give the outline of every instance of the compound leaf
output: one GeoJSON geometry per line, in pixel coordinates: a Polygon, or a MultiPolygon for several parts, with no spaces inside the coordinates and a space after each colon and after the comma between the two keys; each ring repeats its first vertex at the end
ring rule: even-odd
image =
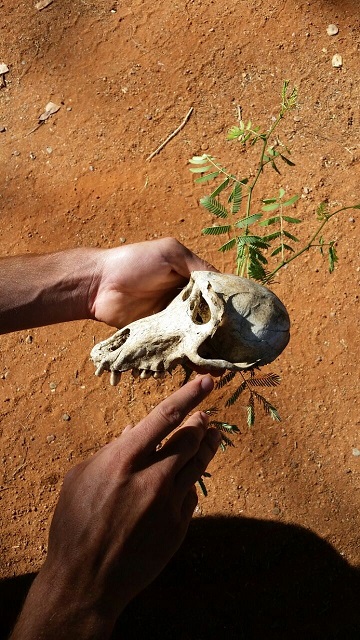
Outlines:
{"type": "Polygon", "coordinates": [[[248,216],[238,221],[234,224],[235,227],[240,228],[245,228],[258,221],[262,216],[261,212],[250,216],[248,216]]]}
{"type": "Polygon", "coordinates": [[[259,223],[260,226],[268,226],[278,222],[280,222],[281,219],[280,216],[276,216],[269,218],[260,222],[259,223]]]}
{"type": "Polygon", "coordinates": [[[335,263],[338,262],[338,257],[336,251],[336,249],[333,243],[330,243],[330,245],[328,251],[329,268],[329,272],[332,273],[333,272],[335,267],[335,263]]]}
{"type": "Polygon", "coordinates": [[[238,399],[242,392],[246,389],[247,385],[247,381],[245,379],[241,384],[235,391],[232,395],[226,402],[225,406],[228,407],[232,406],[238,399]]]}
{"type": "Polygon", "coordinates": [[[218,250],[221,252],[225,252],[230,250],[234,247],[236,243],[236,239],[234,238],[232,239],[221,246],[218,250]]]}
{"type": "Polygon", "coordinates": [[[211,198],[214,198],[219,195],[222,191],[226,189],[230,182],[230,178],[228,176],[210,195],[211,198]]]}
{"type": "Polygon", "coordinates": [[[287,216],[283,216],[283,220],[284,220],[289,223],[298,224],[302,222],[302,220],[300,219],[294,218],[287,216]]]}
{"type": "Polygon", "coordinates": [[[223,376],[221,378],[216,384],[216,389],[220,389],[224,387],[227,384],[235,377],[236,373],[236,371],[231,371],[229,372],[223,376]]]}
{"type": "Polygon", "coordinates": [[[255,422],[255,413],[254,400],[254,396],[253,391],[250,395],[249,402],[247,408],[247,423],[249,427],[253,426],[255,422]]]}
{"type": "Polygon", "coordinates": [[[276,202],[273,203],[267,204],[266,204],[262,207],[262,211],[266,211],[264,212],[270,211],[274,211],[278,209],[280,205],[276,202]]]}
{"type": "Polygon", "coordinates": [[[284,236],[291,240],[295,242],[299,242],[298,238],[297,238],[293,235],[287,231],[285,230],[283,230],[283,232],[284,236]]]}
{"type": "Polygon", "coordinates": [[[211,213],[221,218],[228,218],[228,213],[224,205],[221,204],[217,199],[210,196],[205,196],[200,199],[200,204],[206,208],[211,213]]]}
{"type": "Polygon", "coordinates": [[[298,200],[300,196],[299,195],[295,195],[288,200],[282,203],[283,206],[289,206],[293,204],[298,201],[298,200]]]}
{"type": "Polygon", "coordinates": [[[215,226],[204,228],[202,230],[202,234],[205,235],[222,235],[228,233],[231,229],[231,225],[225,225],[221,226],[213,225],[215,226]]]}
{"type": "Polygon", "coordinates": [[[269,372],[269,373],[257,375],[258,376],[253,376],[248,379],[248,384],[251,386],[259,386],[274,387],[280,385],[281,379],[279,375],[275,373],[269,372]]]}
{"type": "Polygon", "coordinates": [[[231,210],[232,214],[235,214],[239,212],[241,206],[242,198],[242,187],[240,183],[236,182],[234,187],[230,195],[230,197],[232,204],[231,210]]]}
{"type": "Polygon", "coordinates": [[[263,236],[263,240],[266,242],[271,242],[276,239],[280,237],[281,237],[282,233],[281,231],[277,231],[265,236],[263,236]]]}
{"type": "Polygon", "coordinates": [[[195,173],[204,173],[209,170],[213,168],[212,165],[208,165],[204,166],[199,166],[194,168],[190,168],[190,172],[195,173]]]}
{"type": "Polygon", "coordinates": [[[203,183],[214,179],[218,176],[220,172],[219,171],[215,171],[200,177],[200,178],[195,179],[195,182],[198,183],[203,183]]]}
{"type": "Polygon", "coordinates": [[[289,158],[282,154],[279,154],[282,160],[289,166],[294,167],[295,165],[296,164],[289,159],[289,158]]]}

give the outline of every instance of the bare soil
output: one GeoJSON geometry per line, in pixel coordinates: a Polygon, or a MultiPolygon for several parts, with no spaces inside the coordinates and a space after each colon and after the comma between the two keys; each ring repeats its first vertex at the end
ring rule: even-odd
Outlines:
{"type": "MultiPolygon", "coordinates": [[[[39,12],[32,2],[0,1],[0,58],[10,69],[0,93],[1,214],[0,255],[47,252],[78,246],[113,246],[172,235],[223,271],[234,271],[230,255],[218,253],[215,239],[201,237],[201,229],[212,221],[197,203],[205,188],[195,187],[186,162],[194,154],[208,151],[240,173],[246,172],[248,159],[236,144],[225,143],[226,130],[236,123],[238,104],[246,117],[267,127],[276,114],[282,81],[288,79],[299,88],[299,107],[285,123],[280,136],[290,144],[296,168],[265,174],[258,197],[272,195],[279,186],[303,195],[293,214],[306,220],[299,233],[304,240],[316,225],[315,206],[326,199],[332,207],[359,202],[360,67],[359,12],[356,0],[306,2],[287,0],[153,2],[97,0],[56,0],[39,12]],[[184,129],[149,163],[145,158],[178,126],[192,105],[195,109],[184,129]],[[39,117],[50,99],[62,108],[34,132],[39,117]],[[339,34],[330,38],[325,30],[330,22],[339,26],[339,34]],[[334,54],[342,54],[343,67],[334,69],[331,62],[334,54]]],[[[248,430],[242,401],[220,415],[241,428],[235,447],[215,457],[207,483],[208,497],[202,497],[186,544],[161,578],[127,610],[114,637],[201,639],[205,638],[360,638],[359,591],[360,429],[358,390],[360,227],[358,212],[346,212],[332,222],[328,233],[337,240],[339,263],[331,277],[319,253],[308,254],[281,272],[272,288],[287,306],[293,323],[290,345],[270,369],[282,375],[281,387],[266,392],[283,417],[280,424],[259,413],[255,428],[248,430]]],[[[4,603],[3,638],[34,572],[40,568],[46,553],[48,528],[65,472],[121,432],[126,423],[135,422],[182,382],[180,373],[163,381],[132,381],[130,374],[118,389],[110,388],[108,380],[95,378],[89,354],[93,344],[111,334],[109,327],[88,320],[2,336],[0,357],[1,469],[1,593],[4,603]]],[[[221,408],[229,394],[227,388],[210,400],[221,408]]]]}

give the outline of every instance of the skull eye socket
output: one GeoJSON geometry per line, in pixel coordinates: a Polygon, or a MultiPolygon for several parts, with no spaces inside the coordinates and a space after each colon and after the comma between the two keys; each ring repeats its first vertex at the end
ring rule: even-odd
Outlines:
{"type": "Polygon", "coordinates": [[[190,309],[192,313],[192,320],[194,323],[199,325],[208,323],[211,318],[211,312],[208,304],[203,297],[201,293],[200,293],[197,299],[192,301],[190,305],[190,309]]]}

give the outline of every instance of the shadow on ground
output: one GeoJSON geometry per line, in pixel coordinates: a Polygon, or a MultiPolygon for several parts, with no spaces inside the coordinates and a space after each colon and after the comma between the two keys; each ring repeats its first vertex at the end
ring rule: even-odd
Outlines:
{"type": "MultiPolygon", "coordinates": [[[[186,540],[179,552],[159,578],[129,606],[116,626],[112,639],[132,640],[146,638],[154,640],[303,640],[358,640],[360,636],[360,571],[350,566],[330,545],[314,534],[301,527],[274,522],[240,518],[213,517],[195,519],[192,523],[186,540]]],[[[33,574],[0,582],[2,638],[6,638],[28,588],[33,578],[33,574]]]]}

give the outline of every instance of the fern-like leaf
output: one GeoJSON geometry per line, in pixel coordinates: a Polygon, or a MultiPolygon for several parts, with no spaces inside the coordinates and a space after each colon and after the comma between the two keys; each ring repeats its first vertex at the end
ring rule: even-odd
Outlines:
{"type": "Polygon", "coordinates": [[[253,391],[250,395],[248,404],[247,409],[247,423],[249,427],[253,426],[255,422],[255,414],[254,397],[254,393],[253,391]]]}
{"type": "Polygon", "coordinates": [[[247,381],[249,385],[253,387],[253,386],[258,387],[258,386],[265,387],[274,387],[280,385],[281,379],[279,375],[275,373],[269,373],[261,374],[256,376],[250,377],[247,381]]]}
{"type": "Polygon", "coordinates": [[[223,433],[221,435],[221,441],[220,445],[222,450],[224,451],[224,449],[228,446],[233,447],[235,446],[231,439],[223,433]]]}
{"type": "Polygon", "coordinates": [[[230,182],[230,178],[228,176],[210,195],[211,198],[215,198],[227,188],[230,182]]]}
{"type": "Polygon", "coordinates": [[[232,395],[226,402],[225,406],[228,407],[232,406],[238,399],[243,391],[246,389],[247,385],[247,381],[245,379],[241,384],[235,391],[232,395]]]}
{"type": "Polygon", "coordinates": [[[214,426],[220,431],[233,434],[240,433],[240,432],[239,428],[235,425],[226,423],[219,421],[210,421],[210,423],[209,424],[214,426]]]}
{"type": "Polygon", "coordinates": [[[240,209],[242,200],[242,186],[240,182],[236,182],[234,187],[231,193],[231,213],[234,214],[238,213],[240,209]]]}
{"type": "Polygon", "coordinates": [[[231,371],[229,372],[223,376],[221,378],[216,384],[216,389],[220,389],[224,387],[227,384],[235,377],[236,373],[236,371],[231,371]]]}
{"type": "Polygon", "coordinates": [[[254,391],[253,390],[252,394],[254,397],[263,408],[266,414],[271,416],[272,418],[273,419],[277,421],[281,421],[280,415],[279,414],[276,408],[265,398],[261,395],[254,391]]]}
{"type": "Polygon", "coordinates": [[[258,236],[246,235],[236,238],[239,246],[249,245],[253,245],[254,247],[266,249],[269,247],[268,243],[264,242],[262,237],[258,236]]]}
{"type": "Polygon", "coordinates": [[[214,171],[216,172],[211,172],[194,180],[197,183],[204,183],[212,180],[218,177],[219,173],[219,171],[214,171]]]}
{"type": "Polygon", "coordinates": [[[234,238],[224,244],[220,247],[219,247],[218,251],[223,252],[229,251],[230,250],[234,247],[236,243],[236,239],[234,238]]]}
{"type": "Polygon", "coordinates": [[[218,217],[223,218],[228,218],[228,212],[223,204],[219,202],[219,200],[210,196],[205,196],[200,199],[200,204],[206,208],[209,212],[218,217]]]}
{"type": "Polygon", "coordinates": [[[231,230],[231,225],[223,225],[221,226],[215,225],[211,227],[207,227],[203,229],[202,230],[202,234],[205,235],[223,235],[227,233],[231,230]]]}

